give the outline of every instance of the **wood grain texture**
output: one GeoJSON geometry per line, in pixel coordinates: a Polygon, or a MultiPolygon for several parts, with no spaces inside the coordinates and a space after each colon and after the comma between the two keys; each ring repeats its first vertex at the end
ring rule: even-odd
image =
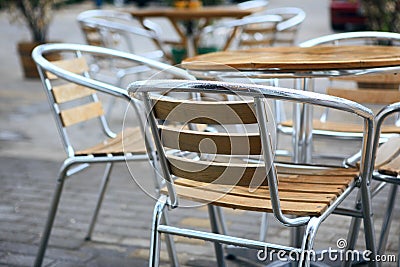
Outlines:
{"type": "Polygon", "coordinates": [[[161,135],[164,146],[174,149],[178,149],[184,151],[196,152],[212,154],[243,155],[259,155],[261,152],[261,141],[258,133],[235,133],[231,134],[225,133],[219,133],[201,132],[185,130],[181,130],[162,127],[161,130],[161,135]]]}
{"type": "Polygon", "coordinates": [[[57,103],[63,103],[74,100],[84,97],[88,96],[94,93],[94,91],[83,86],[76,84],[70,83],[65,84],[56,86],[53,87],[52,91],[54,98],[57,103]]]}
{"type": "Polygon", "coordinates": [[[278,47],[258,48],[243,50],[218,52],[201,55],[186,59],[182,63],[183,67],[190,70],[216,70],[227,69],[223,65],[240,70],[268,70],[273,69],[282,70],[319,70],[342,69],[357,69],[377,67],[400,66],[400,47],[376,46],[316,46],[314,47],[278,47]]]}
{"type": "MultiPolygon", "coordinates": [[[[330,204],[354,181],[354,177],[337,176],[325,176],[324,180],[334,180],[338,182],[327,185],[320,183],[315,183],[315,176],[302,176],[301,179],[279,174],[279,190],[279,194],[281,201],[281,206],[284,213],[303,216],[317,216],[323,213],[330,204]]],[[[184,179],[177,179],[175,182],[177,192],[181,197],[196,201],[207,203],[212,203],[219,206],[237,209],[265,212],[272,212],[272,208],[268,186],[260,186],[256,188],[250,188],[247,186],[234,185],[229,186],[211,183],[212,184],[184,179]]],[[[167,193],[165,187],[162,192],[167,193]]]]}
{"type": "Polygon", "coordinates": [[[191,123],[210,124],[245,124],[258,123],[253,108],[253,103],[244,101],[216,102],[211,101],[207,102],[183,101],[171,99],[159,99],[154,103],[154,108],[157,118],[163,120],[191,123]]]}
{"type": "MultiPolygon", "coordinates": [[[[82,58],[64,59],[66,60],[52,61],[51,63],[58,67],[59,67],[67,71],[77,74],[81,74],[87,71],[89,71],[89,68],[85,59],[86,58],[80,57],[82,58]]],[[[58,77],[52,73],[46,72],[49,79],[57,79],[58,77]]]]}
{"type": "Polygon", "coordinates": [[[64,127],[67,127],[77,123],[83,122],[88,120],[91,119],[104,115],[104,111],[100,102],[92,102],[87,104],[68,109],[61,111],[60,115],[64,127]]]}
{"type": "Polygon", "coordinates": [[[110,138],[94,146],[84,149],[80,150],[75,153],[77,155],[106,155],[104,154],[122,155],[128,153],[138,154],[142,154],[146,153],[146,150],[143,138],[142,137],[141,130],[137,127],[135,128],[126,128],[121,132],[114,138],[110,138]]]}

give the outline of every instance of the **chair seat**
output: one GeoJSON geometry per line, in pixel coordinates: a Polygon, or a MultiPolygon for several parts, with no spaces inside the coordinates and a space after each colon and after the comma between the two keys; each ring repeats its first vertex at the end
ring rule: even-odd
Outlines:
{"type": "Polygon", "coordinates": [[[139,154],[146,154],[146,149],[143,137],[141,131],[139,127],[133,128],[126,128],[121,132],[114,138],[110,138],[101,143],[86,149],[78,151],[75,154],[79,156],[90,155],[102,155],[109,154],[120,155],[128,153],[139,154]]]}
{"type": "MultiPolygon", "coordinates": [[[[333,175],[326,176],[318,175],[299,175],[279,174],[279,192],[282,210],[286,214],[308,216],[317,216],[322,214],[336,198],[340,196],[344,190],[352,184],[356,178],[354,169],[350,169],[347,176],[342,174],[337,176],[333,175]]],[[[174,181],[178,195],[184,198],[205,203],[211,203],[215,205],[229,208],[245,210],[265,212],[272,212],[272,208],[268,186],[260,186],[254,191],[248,187],[205,183],[179,178],[174,181]]],[[[167,191],[165,187],[162,191],[165,195],[167,191]]]]}
{"type": "MultiPolygon", "coordinates": [[[[313,120],[313,130],[328,131],[343,132],[362,133],[363,131],[363,125],[361,124],[348,123],[336,122],[329,121],[325,122],[322,122],[318,120],[313,120]]],[[[385,134],[394,133],[400,133],[400,127],[398,127],[394,125],[384,125],[382,128],[382,133],[387,133],[385,134]]],[[[291,120],[287,120],[280,123],[282,126],[287,127],[291,127],[293,126],[293,122],[291,120]]]]}

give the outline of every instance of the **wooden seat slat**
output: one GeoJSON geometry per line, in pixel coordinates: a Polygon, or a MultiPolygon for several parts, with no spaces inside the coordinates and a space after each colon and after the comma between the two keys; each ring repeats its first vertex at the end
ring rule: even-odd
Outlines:
{"type": "MultiPolygon", "coordinates": [[[[235,195],[216,192],[197,188],[180,186],[181,185],[175,185],[178,195],[184,198],[205,203],[211,203],[219,206],[236,209],[265,212],[272,212],[272,208],[271,201],[268,199],[253,198],[243,197],[235,195]]],[[[299,215],[305,216],[303,215],[317,216],[327,209],[328,205],[323,203],[314,203],[295,201],[283,201],[282,199],[281,204],[282,211],[286,214],[299,215]]],[[[163,189],[161,193],[165,193],[165,189],[163,189]]]]}
{"type": "Polygon", "coordinates": [[[93,155],[116,154],[122,154],[131,153],[136,154],[134,153],[142,154],[146,153],[146,150],[144,142],[141,138],[137,137],[141,135],[141,130],[138,127],[134,128],[127,128],[121,132],[114,138],[107,139],[105,142],[101,143],[86,149],[77,151],[75,155],[93,155]]]}

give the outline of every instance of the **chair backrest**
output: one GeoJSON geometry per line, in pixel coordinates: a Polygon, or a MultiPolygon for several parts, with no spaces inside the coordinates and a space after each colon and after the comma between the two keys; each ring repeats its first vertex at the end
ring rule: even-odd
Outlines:
{"type": "Polygon", "coordinates": [[[161,41],[158,28],[153,28],[156,23],[146,24],[146,28],[143,27],[140,22],[133,17],[130,13],[113,10],[88,10],[81,13],[77,16],[77,20],[84,35],[87,44],[105,47],[138,54],[143,53],[147,57],[156,59],[164,57],[165,53],[162,49],[161,41]],[[139,46],[135,44],[146,42],[147,41],[146,45],[139,46]],[[151,49],[147,49],[143,50],[143,47],[154,47],[151,49]],[[161,43],[154,44],[153,41],[157,41],[161,43]]]}
{"type": "MultiPolygon", "coordinates": [[[[375,104],[389,104],[400,101],[400,90],[399,92],[400,76],[396,73],[387,73],[385,74],[372,74],[357,76],[349,76],[331,79],[331,83],[327,90],[327,94],[338,96],[362,103],[375,104]],[[353,83],[356,82],[359,90],[354,90],[354,85],[348,85],[349,82],[353,83]],[[383,92],[382,89],[390,89],[383,92]]],[[[309,40],[298,45],[306,47],[321,45],[400,45],[400,34],[396,33],[369,31],[359,32],[350,32],[327,35],[309,40]]]]}
{"type": "Polygon", "coordinates": [[[143,100],[149,116],[149,121],[159,155],[164,177],[168,182],[169,196],[173,205],[177,205],[177,199],[173,177],[188,179],[196,182],[243,186],[243,190],[250,192],[259,186],[268,185],[275,215],[281,219],[282,213],[279,207],[279,196],[274,153],[275,149],[273,138],[275,131],[272,116],[267,107],[266,100],[271,99],[318,105],[340,110],[360,116],[365,122],[367,126],[364,133],[365,141],[362,145],[363,157],[361,165],[361,175],[365,178],[369,177],[371,171],[369,163],[371,160],[369,152],[371,148],[372,138],[373,113],[368,109],[354,102],[325,95],[297,90],[288,89],[250,84],[207,81],[188,81],[154,80],[132,83],[129,88],[132,95],[143,100]],[[183,100],[161,97],[156,97],[155,92],[162,95],[167,92],[182,92],[233,95],[242,100],[234,101],[210,101],[199,99],[183,100]],[[221,131],[211,132],[201,132],[194,130],[187,130],[186,124],[212,124],[221,131]],[[182,128],[171,128],[164,124],[165,121],[178,123],[182,128]],[[244,126],[247,131],[232,132],[236,125],[244,126]]]}
{"type": "Polygon", "coordinates": [[[259,16],[247,16],[241,19],[225,21],[204,28],[202,32],[203,38],[201,39],[215,39],[222,40],[222,45],[220,45],[222,50],[243,49],[255,47],[264,47],[273,45],[275,41],[276,29],[277,24],[283,19],[277,15],[261,15],[259,16]],[[214,36],[206,36],[209,32],[214,36]],[[225,38],[221,38],[221,36],[225,36],[225,38]]]}
{"type": "Polygon", "coordinates": [[[266,9],[264,12],[256,13],[252,16],[267,15],[278,15],[283,19],[276,26],[276,33],[273,45],[295,45],[297,36],[301,25],[306,17],[306,13],[301,8],[295,7],[283,7],[279,8],[266,9]]]}
{"type": "MultiPolygon", "coordinates": [[[[109,83],[91,78],[87,62],[88,57],[94,57],[111,58],[115,60],[129,61],[129,63],[147,67],[149,72],[149,78],[151,74],[151,69],[155,72],[160,72],[179,78],[194,79],[191,75],[187,74],[186,71],[152,60],[132,54],[94,46],[71,44],[47,44],[36,47],[32,53],[32,57],[37,65],[45,91],[48,97],[49,103],[57,124],[67,154],[70,156],[74,155],[76,148],[72,143],[68,129],[74,125],[86,122],[92,119],[99,118],[102,130],[108,137],[116,137],[115,133],[111,130],[104,115],[103,105],[96,93],[99,92],[123,99],[130,102],[131,100],[125,89],[116,86],[109,83]],[[48,53],[62,53],[63,59],[59,61],[53,62],[48,61],[45,57],[48,53]]],[[[137,109],[137,116],[140,121],[141,115],[137,109]]]]}

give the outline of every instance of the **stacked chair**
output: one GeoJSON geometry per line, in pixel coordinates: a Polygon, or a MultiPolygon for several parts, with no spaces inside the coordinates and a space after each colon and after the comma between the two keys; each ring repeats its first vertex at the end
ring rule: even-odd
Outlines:
{"type": "MultiPolygon", "coordinates": [[[[93,57],[116,61],[120,61],[141,67],[146,66],[146,74],[149,79],[153,76],[170,78],[193,79],[186,71],[143,57],[115,50],[94,46],[71,44],[45,44],[35,48],[32,56],[37,65],[43,86],[49,101],[51,111],[53,115],[67,156],[60,168],[56,183],[56,187],[37,255],[35,266],[41,266],[56,215],[64,184],[66,179],[94,164],[102,164],[106,166],[97,202],[86,239],[90,239],[92,234],[113,166],[117,162],[142,161],[150,161],[154,169],[157,169],[157,157],[151,139],[144,132],[144,126],[146,119],[142,116],[140,102],[131,99],[125,89],[103,81],[92,78],[88,62],[93,57]],[[133,128],[123,128],[119,133],[112,131],[105,116],[101,99],[104,94],[121,100],[136,111],[136,115],[139,127],[133,128]],[[64,59],[54,62],[48,61],[44,56],[50,53],[60,53],[64,59]],[[103,138],[95,140],[99,135],[103,138]],[[98,124],[93,124],[97,120],[98,124]]],[[[176,258],[172,245],[171,240],[167,238],[172,263],[177,263],[176,258]]],[[[158,193],[161,183],[154,172],[154,184],[155,192],[158,193]]]]}

